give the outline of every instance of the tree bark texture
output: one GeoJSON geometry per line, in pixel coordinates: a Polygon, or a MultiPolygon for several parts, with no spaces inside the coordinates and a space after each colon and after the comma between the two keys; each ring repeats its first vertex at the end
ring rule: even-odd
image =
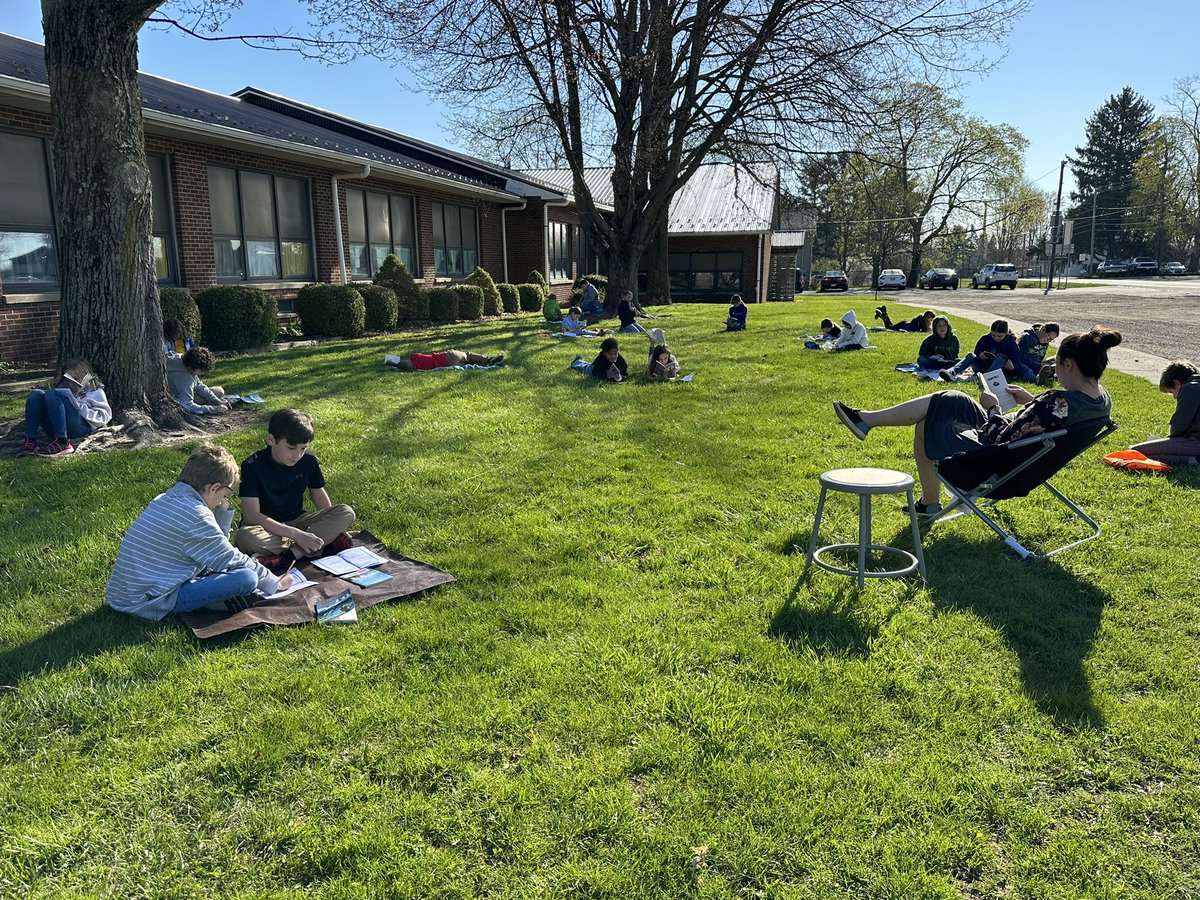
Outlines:
{"type": "Polygon", "coordinates": [[[49,77],[54,131],[52,140],[57,207],[61,282],[60,362],[78,356],[88,360],[105,383],[111,406],[122,416],[141,410],[156,418],[170,415],[161,339],[161,315],[151,241],[152,219],[151,182],[144,149],[140,90],[137,83],[137,33],[144,20],[160,3],[147,0],[43,0],[46,63],[49,77]]]}

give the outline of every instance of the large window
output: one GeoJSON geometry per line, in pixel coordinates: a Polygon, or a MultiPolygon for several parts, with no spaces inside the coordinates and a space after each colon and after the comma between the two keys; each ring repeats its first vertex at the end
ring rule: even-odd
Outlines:
{"type": "Polygon", "coordinates": [[[741,289],[742,267],[742,253],[671,253],[668,258],[670,283],[673,291],[688,292],[734,292],[741,289]]]}
{"type": "Polygon", "coordinates": [[[389,253],[395,253],[413,276],[420,275],[416,270],[417,253],[413,198],[347,188],[346,195],[351,267],[352,275],[370,278],[379,268],[389,253]]]}
{"type": "Polygon", "coordinates": [[[208,170],[210,208],[217,276],[223,279],[258,280],[311,280],[313,271],[310,202],[307,182],[302,179],[210,166],[208,170]]]}
{"type": "Polygon", "coordinates": [[[477,214],[474,208],[432,203],[435,271],[437,275],[464,275],[473,271],[479,264],[477,214]]]}
{"type": "Polygon", "coordinates": [[[548,279],[553,280],[567,280],[570,276],[569,235],[571,227],[564,223],[550,222],[548,227],[547,246],[549,261],[549,270],[548,279]]]}
{"type": "Polygon", "coordinates": [[[58,285],[58,271],[46,141],[42,138],[0,132],[0,278],[7,293],[19,293],[25,290],[41,290],[58,285]]]}
{"type": "Polygon", "coordinates": [[[148,154],[147,159],[150,171],[152,190],[152,236],[154,263],[156,274],[159,281],[168,283],[177,281],[171,212],[171,197],[167,175],[167,162],[165,157],[157,154],[148,154]]]}

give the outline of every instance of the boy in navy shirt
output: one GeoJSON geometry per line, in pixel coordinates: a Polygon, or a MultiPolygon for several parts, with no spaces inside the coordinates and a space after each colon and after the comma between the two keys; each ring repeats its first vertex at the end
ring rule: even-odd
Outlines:
{"type": "Polygon", "coordinates": [[[235,536],[235,545],[246,554],[262,557],[261,562],[269,568],[286,569],[293,561],[335,553],[348,548],[352,544],[346,532],[355,521],[355,512],[347,504],[333,505],[325,489],[325,481],[317,458],[306,450],[314,435],[312,419],[308,414],[296,409],[280,409],[273,414],[268,425],[267,446],[242,462],[240,492],[243,521],[235,536]],[[304,513],[304,495],[307,490],[312,501],[313,512],[304,513]]]}

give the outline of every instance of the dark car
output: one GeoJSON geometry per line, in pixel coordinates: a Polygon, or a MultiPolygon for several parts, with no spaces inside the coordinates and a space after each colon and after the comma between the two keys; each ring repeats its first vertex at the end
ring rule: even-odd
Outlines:
{"type": "Polygon", "coordinates": [[[937,287],[957,290],[959,285],[959,277],[956,270],[948,268],[933,268],[924,273],[919,280],[919,288],[930,289],[937,287]]]}
{"type": "Polygon", "coordinates": [[[821,278],[818,287],[818,292],[823,292],[829,290],[833,290],[848,291],[848,281],[845,273],[839,270],[831,270],[826,272],[821,278]]]}

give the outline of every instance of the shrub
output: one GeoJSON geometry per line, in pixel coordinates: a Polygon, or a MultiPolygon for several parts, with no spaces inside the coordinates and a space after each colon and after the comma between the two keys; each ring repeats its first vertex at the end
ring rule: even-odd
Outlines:
{"type": "Polygon", "coordinates": [[[455,291],[449,288],[433,288],[422,291],[428,310],[428,316],[431,321],[437,323],[451,323],[457,320],[459,296],[455,291]]]}
{"type": "Polygon", "coordinates": [[[369,331],[387,331],[396,327],[398,316],[398,304],[395,292],[389,287],[373,284],[359,284],[354,287],[362,297],[365,307],[364,327],[369,331]]]}
{"type": "Polygon", "coordinates": [[[544,293],[548,291],[548,284],[545,278],[537,269],[531,271],[525,283],[538,285],[544,293]]]}
{"type": "Polygon", "coordinates": [[[319,283],[308,285],[300,290],[296,299],[296,304],[305,336],[354,337],[361,335],[364,329],[365,305],[362,296],[354,288],[347,285],[336,285],[319,283]]]}
{"type": "Polygon", "coordinates": [[[197,345],[202,344],[202,322],[199,308],[191,294],[187,289],[176,287],[160,288],[160,303],[163,320],[176,319],[182,323],[189,337],[193,339],[197,345]]]}
{"type": "Polygon", "coordinates": [[[429,319],[429,308],[425,300],[424,294],[418,287],[402,261],[394,254],[389,254],[373,278],[375,284],[390,288],[395,294],[397,299],[398,321],[402,323],[421,322],[429,319]]]}
{"type": "Polygon", "coordinates": [[[519,293],[519,306],[522,311],[531,312],[538,312],[542,311],[545,295],[542,287],[536,284],[523,284],[516,286],[519,293]]]}
{"type": "Polygon", "coordinates": [[[500,294],[492,277],[483,267],[478,267],[462,281],[465,284],[478,286],[483,292],[483,310],[482,315],[489,316],[498,316],[503,311],[500,294]]]}
{"type": "Polygon", "coordinates": [[[517,313],[520,309],[519,292],[517,286],[505,283],[497,284],[497,289],[501,299],[501,304],[503,312],[508,313],[517,313]]]}
{"type": "Polygon", "coordinates": [[[278,330],[278,307],[275,298],[260,289],[244,285],[223,285],[206,289],[194,297],[201,315],[203,336],[207,347],[219,350],[241,350],[265,346],[273,340],[278,330]]]}
{"type": "Polygon", "coordinates": [[[458,297],[458,318],[465,320],[476,320],[482,317],[484,305],[484,292],[478,285],[462,283],[451,287],[458,297]]]}

